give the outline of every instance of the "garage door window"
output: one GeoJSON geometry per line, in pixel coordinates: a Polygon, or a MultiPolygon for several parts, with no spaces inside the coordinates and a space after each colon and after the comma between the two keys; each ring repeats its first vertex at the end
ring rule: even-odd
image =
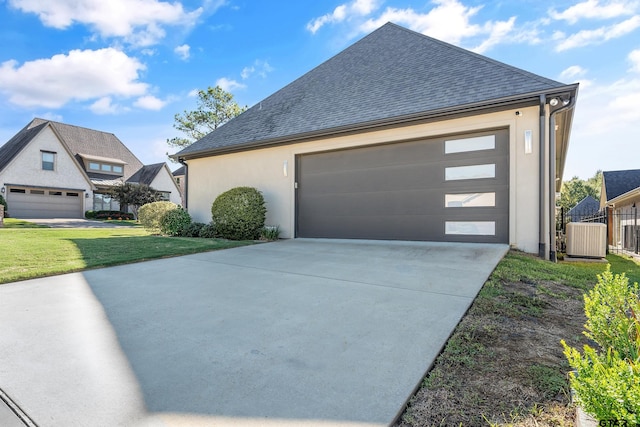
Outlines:
{"type": "Polygon", "coordinates": [[[16,193],[25,194],[26,192],[26,190],[24,189],[11,188],[10,191],[10,193],[16,193]]]}
{"type": "Polygon", "coordinates": [[[450,154],[483,150],[495,149],[495,135],[489,135],[485,136],[475,137],[452,140],[445,140],[445,154],[450,154]]]}
{"type": "Polygon", "coordinates": [[[475,193],[453,194],[445,194],[445,207],[449,208],[456,207],[495,207],[495,192],[489,192],[485,193],[475,193]]]}
{"type": "Polygon", "coordinates": [[[450,181],[457,180],[474,179],[495,178],[495,164],[483,164],[481,165],[477,165],[453,167],[449,167],[445,168],[445,181],[450,181]]]}
{"type": "Polygon", "coordinates": [[[44,190],[30,190],[30,194],[39,195],[43,195],[45,194],[44,190]]]}
{"type": "Polygon", "coordinates": [[[54,170],[55,162],[55,153],[51,152],[43,152],[45,151],[41,152],[42,160],[42,169],[45,170],[53,171],[54,170]]]}
{"type": "Polygon", "coordinates": [[[491,236],[495,235],[495,221],[445,221],[445,234],[450,235],[478,235],[491,236]]]}
{"type": "Polygon", "coordinates": [[[60,191],[49,191],[49,195],[52,196],[62,196],[62,192],[60,191]]]}

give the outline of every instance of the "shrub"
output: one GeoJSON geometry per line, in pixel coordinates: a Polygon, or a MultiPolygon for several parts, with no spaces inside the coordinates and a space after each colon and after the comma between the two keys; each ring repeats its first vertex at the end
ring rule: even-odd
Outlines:
{"type": "Polygon", "coordinates": [[[4,197],[0,194],[0,205],[3,205],[4,207],[4,211],[6,217],[8,210],[8,205],[4,197]]]}
{"type": "Polygon", "coordinates": [[[199,234],[202,228],[206,224],[197,222],[192,222],[181,230],[180,236],[183,237],[200,237],[199,234]]]}
{"type": "Polygon", "coordinates": [[[197,237],[206,238],[215,238],[219,236],[216,232],[215,226],[212,222],[208,224],[204,225],[199,232],[199,236],[197,237]]]}
{"type": "Polygon", "coordinates": [[[640,422],[640,290],[637,282],[630,287],[626,275],[613,275],[608,267],[598,278],[598,282],[585,297],[585,312],[587,319],[585,335],[599,345],[599,351],[585,344],[583,356],[577,349],[568,346],[563,340],[564,353],[575,372],[570,374],[570,382],[576,393],[576,398],[585,411],[601,421],[610,420],[624,421],[629,425],[635,425],[640,422]]]}
{"type": "Polygon", "coordinates": [[[261,229],[260,234],[260,239],[262,240],[273,241],[278,240],[280,233],[280,231],[279,226],[265,226],[261,229]]]}
{"type": "Polygon", "coordinates": [[[93,219],[100,219],[98,220],[111,219],[133,220],[134,218],[133,214],[125,212],[104,210],[102,211],[88,211],[85,213],[85,217],[88,212],[93,212],[93,219]]]}
{"type": "Polygon", "coordinates": [[[177,209],[177,205],[171,202],[164,201],[155,202],[149,203],[140,207],[138,214],[138,219],[144,228],[154,233],[160,233],[160,222],[164,214],[169,211],[177,209]]]}
{"type": "Polygon", "coordinates": [[[212,220],[215,225],[218,234],[223,237],[228,239],[235,240],[256,239],[260,237],[260,232],[264,225],[266,213],[265,201],[262,195],[257,189],[250,187],[236,187],[218,196],[211,206],[212,220]]]}
{"type": "Polygon", "coordinates": [[[85,218],[88,219],[95,219],[96,215],[96,212],[91,210],[87,210],[85,213],[85,218]]]}
{"type": "Polygon", "coordinates": [[[160,232],[165,235],[172,236],[176,236],[181,235],[183,230],[191,224],[191,218],[188,212],[179,206],[178,208],[166,211],[162,216],[160,220],[160,232]]]}

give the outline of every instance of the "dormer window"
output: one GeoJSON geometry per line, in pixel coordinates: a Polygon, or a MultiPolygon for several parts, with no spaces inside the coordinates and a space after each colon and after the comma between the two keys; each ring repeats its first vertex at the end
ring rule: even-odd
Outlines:
{"type": "Polygon", "coordinates": [[[123,172],[123,168],[122,166],[118,166],[114,165],[112,168],[113,172],[116,173],[122,174],[123,172]]]}
{"type": "Polygon", "coordinates": [[[89,164],[89,168],[90,170],[99,171],[100,169],[100,164],[98,163],[90,162],[89,164]]]}
{"type": "Polygon", "coordinates": [[[79,153],[77,154],[83,158],[85,167],[88,172],[92,172],[111,175],[119,176],[119,177],[123,176],[125,162],[119,159],[79,153]]]}

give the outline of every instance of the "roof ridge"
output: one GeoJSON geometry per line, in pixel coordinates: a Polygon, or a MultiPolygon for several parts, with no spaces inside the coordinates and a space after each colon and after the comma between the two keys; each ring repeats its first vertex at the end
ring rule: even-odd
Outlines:
{"type": "Polygon", "coordinates": [[[59,125],[65,127],[73,128],[94,132],[110,135],[112,135],[117,138],[113,132],[107,132],[82,126],[74,125],[66,123],[35,117],[32,121],[31,123],[36,120],[40,120],[43,122],[47,122],[52,124],[53,125],[59,125]]]}
{"type": "Polygon", "coordinates": [[[372,34],[388,25],[390,25],[409,33],[429,39],[431,41],[448,48],[463,52],[474,56],[479,59],[517,72],[528,77],[532,77],[541,82],[548,82],[550,81],[559,84],[566,85],[566,84],[525,70],[505,63],[503,62],[461,47],[454,44],[443,41],[419,32],[399,25],[392,22],[388,22],[378,29],[371,33],[372,34]]]}

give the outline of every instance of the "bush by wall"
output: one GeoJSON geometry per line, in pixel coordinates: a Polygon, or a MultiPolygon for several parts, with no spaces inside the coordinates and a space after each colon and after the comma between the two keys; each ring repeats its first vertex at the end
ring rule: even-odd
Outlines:
{"type": "Polygon", "coordinates": [[[140,207],[138,214],[138,219],[143,227],[153,233],[160,233],[160,221],[165,213],[172,210],[178,209],[177,205],[168,201],[159,201],[146,204],[140,207]]]}
{"type": "Polygon", "coordinates": [[[614,276],[608,268],[598,278],[598,282],[585,297],[585,312],[587,319],[585,335],[598,344],[599,350],[585,344],[582,354],[576,349],[569,346],[563,341],[564,353],[575,372],[570,373],[571,386],[575,389],[577,401],[585,411],[601,421],[615,420],[630,425],[638,425],[640,421],[640,290],[638,284],[629,285],[627,277],[623,274],[614,276]]]}
{"type": "Polygon", "coordinates": [[[200,237],[200,233],[202,229],[205,225],[204,223],[194,222],[192,222],[187,226],[182,229],[180,235],[182,237],[200,237]]]}
{"type": "Polygon", "coordinates": [[[218,237],[215,226],[212,222],[208,224],[204,225],[199,232],[199,233],[198,237],[205,238],[214,238],[218,237]]]}
{"type": "Polygon", "coordinates": [[[237,240],[258,239],[265,222],[266,212],[265,202],[263,196],[257,189],[250,187],[236,187],[218,196],[211,206],[212,221],[215,225],[217,233],[222,237],[233,240],[237,240]]]}
{"type": "Polygon", "coordinates": [[[133,214],[125,212],[115,211],[85,211],[85,217],[89,219],[95,219],[104,220],[108,219],[119,220],[133,220],[134,218],[133,214]],[[87,215],[92,215],[91,217],[87,215]]]}
{"type": "Polygon", "coordinates": [[[4,210],[5,216],[9,217],[8,216],[8,205],[5,198],[0,194],[0,205],[2,205],[4,206],[4,210]]]}
{"type": "Polygon", "coordinates": [[[178,208],[166,211],[161,217],[159,223],[160,227],[160,231],[163,235],[174,236],[178,236],[182,234],[183,230],[191,224],[191,218],[188,212],[181,207],[176,207],[178,208]]]}

